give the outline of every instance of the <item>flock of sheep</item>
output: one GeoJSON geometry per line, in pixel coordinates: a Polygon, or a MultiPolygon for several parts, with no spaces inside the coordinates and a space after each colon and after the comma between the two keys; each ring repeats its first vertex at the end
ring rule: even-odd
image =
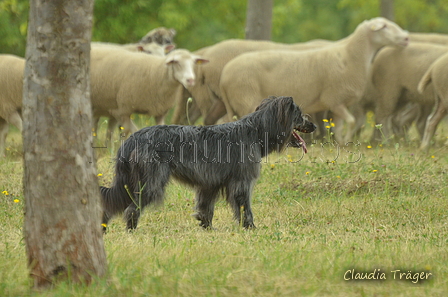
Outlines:
{"type": "MultiPolygon", "coordinates": [[[[396,24],[383,18],[376,18],[360,23],[352,34],[338,41],[316,40],[302,43],[290,44],[250,40],[227,40],[198,50],[192,53],[184,49],[174,49],[173,39],[176,33],[173,29],[159,28],[152,30],[137,43],[124,45],[92,42],[91,51],[91,100],[95,129],[101,116],[108,117],[107,139],[111,140],[113,130],[120,124],[126,135],[137,130],[131,119],[131,114],[138,113],[156,117],[157,124],[163,124],[165,116],[169,110],[174,108],[172,123],[183,124],[193,123],[202,116],[206,125],[232,120],[252,112],[261,100],[270,96],[292,96],[303,111],[312,115],[316,123],[323,113],[330,112],[335,124],[335,139],[342,143],[353,139],[365,122],[365,115],[368,110],[374,110],[376,123],[382,125],[382,135],[372,134],[372,141],[380,141],[383,137],[401,136],[414,121],[422,137],[421,149],[428,149],[438,124],[448,111],[448,35],[423,33],[407,33],[396,24]],[[187,106],[188,97],[193,97],[193,103],[187,106]]],[[[0,95],[0,155],[4,152],[9,123],[22,130],[21,116],[24,58],[2,53],[0,57],[0,87],[3,91],[0,95]]]]}

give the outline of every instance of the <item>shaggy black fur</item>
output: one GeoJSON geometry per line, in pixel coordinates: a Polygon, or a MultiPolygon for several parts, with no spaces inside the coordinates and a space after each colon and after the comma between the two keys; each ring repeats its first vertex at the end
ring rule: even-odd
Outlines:
{"type": "Polygon", "coordinates": [[[254,227],[251,205],[251,193],[260,172],[262,158],[274,151],[280,151],[289,145],[300,147],[305,145],[294,130],[306,133],[314,132],[316,126],[302,117],[302,113],[291,97],[273,97],[262,101],[256,111],[237,121],[213,126],[188,126],[166,125],[147,127],[136,132],[125,141],[118,151],[114,180],[111,188],[100,187],[104,205],[104,224],[113,216],[124,211],[128,229],[136,228],[141,211],[146,205],[163,201],[165,188],[171,176],[193,187],[196,192],[196,217],[204,228],[211,228],[215,202],[222,191],[233,210],[234,216],[245,228],[254,227]]]}

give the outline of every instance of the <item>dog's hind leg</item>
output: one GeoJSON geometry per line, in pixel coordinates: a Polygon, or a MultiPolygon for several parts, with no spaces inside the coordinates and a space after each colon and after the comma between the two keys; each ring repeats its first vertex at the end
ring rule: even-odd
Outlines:
{"type": "Polygon", "coordinates": [[[227,190],[227,200],[231,206],[233,210],[234,214],[234,218],[246,229],[251,228],[255,228],[253,221],[253,216],[251,208],[251,195],[253,187],[255,181],[234,181],[228,185],[227,190]]]}
{"type": "Polygon", "coordinates": [[[215,203],[218,197],[219,189],[211,188],[210,189],[206,188],[196,188],[196,205],[195,207],[197,212],[193,216],[201,222],[198,224],[204,228],[212,228],[212,221],[214,213],[214,209],[215,203]]]}
{"type": "Polygon", "coordinates": [[[133,192],[128,192],[132,199],[132,203],[124,210],[124,216],[127,226],[128,231],[134,230],[137,226],[140,215],[144,207],[152,203],[159,203],[163,201],[166,186],[169,180],[170,172],[168,165],[166,164],[160,166],[150,166],[142,168],[139,168],[139,180],[133,182],[134,184],[134,188],[128,190],[133,192]]]}

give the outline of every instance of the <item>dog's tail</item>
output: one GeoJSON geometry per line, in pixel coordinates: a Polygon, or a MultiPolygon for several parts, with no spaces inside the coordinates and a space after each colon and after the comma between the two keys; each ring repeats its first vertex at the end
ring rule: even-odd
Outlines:
{"type": "Polygon", "coordinates": [[[118,158],[116,162],[114,179],[110,188],[101,186],[100,189],[104,212],[103,223],[107,223],[107,221],[115,215],[121,213],[132,203],[134,198],[132,192],[128,190],[136,188],[133,181],[139,178],[133,177],[135,174],[132,169],[132,160],[128,160],[127,158],[122,158],[123,146],[118,151],[118,158]]]}
{"type": "Polygon", "coordinates": [[[107,224],[108,221],[114,216],[118,214],[123,212],[132,201],[129,196],[124,187],[125,186],[121,187],[114,185],[110,188],[101,186],[100,190],[102,198],[103,210],[104,211],[103,216],[103,223],[107,224]]]}

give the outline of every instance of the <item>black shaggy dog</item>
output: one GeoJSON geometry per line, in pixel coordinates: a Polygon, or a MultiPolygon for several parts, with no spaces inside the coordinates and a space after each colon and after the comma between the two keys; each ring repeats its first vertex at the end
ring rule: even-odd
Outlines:
{"type": "Polygon", "coordinates": [[[105,225],[111,217],[124,211],[128,230],[136,228],[141,211],[146,205],[163,201],[165,188],[171,176],[193,187],[196,192],[196,217],[200,222],[200,227],[211,228],[214,211],[214,205],[221,191],[233,209],[234,217],[246,228],[254,227],[251,205],[251,195],[255,182],[259,176],[262,158],[274,151],[280,151],[289,145],[306,149],[305,143],[296,131],[307,133],[313,132],[316,126],[302,117],[302,113],[291,97],[272,97],[263,100],[257,110],[237,121],[219,125],[198,127],[194,126],[163,125],[143,128],[132,135],[123,143],[118,152],[114,180],[111,188],[101,187],[104,207],[104,221],[105,225]]]}

